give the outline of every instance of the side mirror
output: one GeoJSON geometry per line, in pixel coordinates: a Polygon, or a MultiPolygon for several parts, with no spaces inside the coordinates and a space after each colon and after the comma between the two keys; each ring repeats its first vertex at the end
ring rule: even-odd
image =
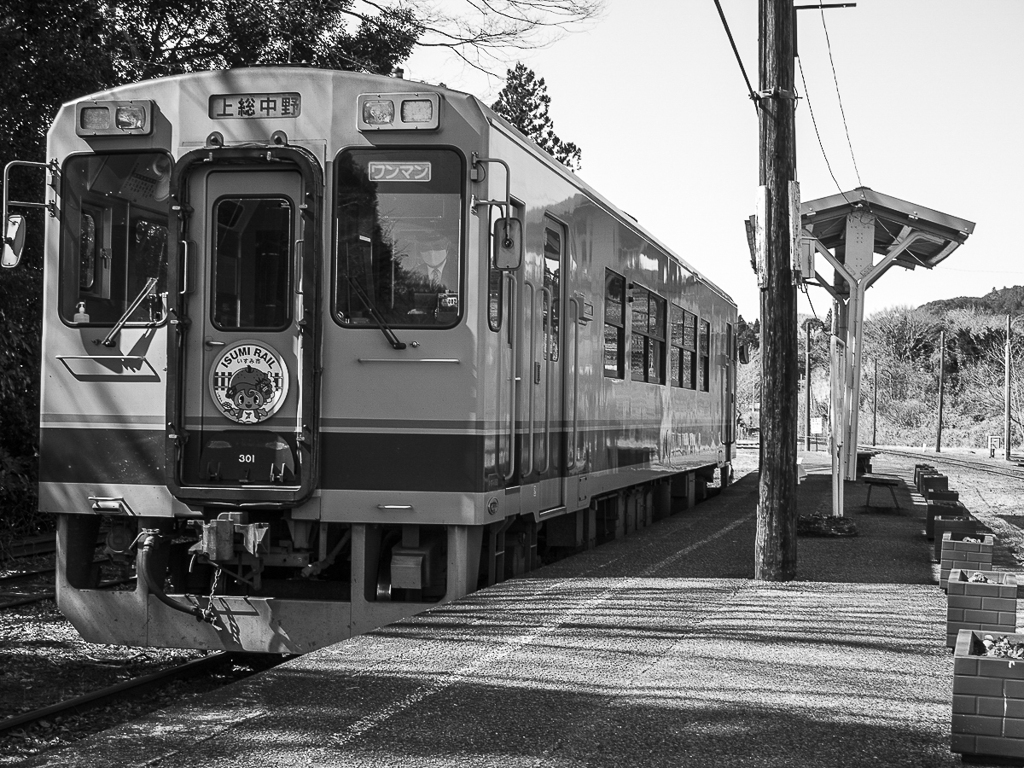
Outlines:
{"type": "Polygon", "coordinates": [[[750,360],[750,347],[746,344],[741,344],[738,348],[738,356],[740,364],[749,364],[750,360]]]}
{"type": "Polygon", "coordinates": [[[521,220],[509,217],[496,220],[494,225],[493,236],[493,253],[494,267],[499,270],[508,271],[513,271],[519,268],[523,260],[524,246],[521,220]]]}
{"type": "Polygon", "coordinates": [[[3,246],[2,258],[0,262],[4,268],[12,268],[17,267],[20,261],[25,241],[25,218],[21,215],[12,214],[7,217],[3,246]]]}

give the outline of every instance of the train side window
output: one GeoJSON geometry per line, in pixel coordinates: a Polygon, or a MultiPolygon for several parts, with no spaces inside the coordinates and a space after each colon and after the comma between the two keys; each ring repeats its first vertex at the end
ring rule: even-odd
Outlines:
{"type": "Polygon", "coordinates": [[[687,312],[673,303],[670,308],[669,358],[669,381],[673,387],[685,387],[688,376],[688,369],[689,359],[686,355],[684,326],[687,312]]]}
{"type": "Polygon", "coordinates": [[[676,307],[679,313],[678,330],[674,326],[673,333],[673,344],[678,347],[679,355],[679,364],[678,379],[673,378],[673,383],[682,388],[691,390],[696,389],[697,367],[696,351],[697,323],[697,318],[694,314],[676,307]]]}
{"type": "Polygon", "coordinates": [[[500,332],[502,323],[503,286],[505,279],[503,272],[496,269],[492,265],[489,270],[488,277],[488,324],[490,331],[500,332]]]}
{"type": "Polygon", "coordinates": [[[465,177],[462,158],[453,150],[432,148],[402,149],[354,149],[342,151],[336,159],[336,226],[334,310],[337,321],[347,327],[378,327],[382,321],[393,327],[426,326],[440,328],[454,327],[461,315],[463,304],[462,214],[465,177]]]}
{"type": "Polygon", "coordinates": [[[708,321],[700,320],[698,338],[699,347],[698,352],[699,359],[697,372],[698,376],[697,389],[705,392],[709,391],[710,385],[710,325],[708,321]]]}
{"type": "Polygon", "coordinates": [[[649,327],[647,365],[648,375],[647,382],[663,384],[666,382],[665,369],[667,307],[667,300],[651,293],[650,300],[650,323],[649,327]]]}
{"type": "Polygon", "coordinates": [[[632,304],[631,379],[653,383],[664,383],[665,311],[666,300],[641,287],[634,287],[632,295],[632,304]]]}
{"type": "Polygon", "coordinates": [[[557,361],[559,357],[560,268],[561,264],[562,241],[560,233],[550,227],[545,227],[544,256],[544,286],[546,290],[543,295],[543,326],[548,342],[546,353],[548,360],[557,361]]]}
{"type": "Polygon", "coordinates": [[[84,291],[90,291],[94,289],[97,275],[96,270],[96,213],[83,211],[82,216],[79,247],[80,253],[79,287],[84,291]]]}
{"type": "Polygon", "coordinates": [[[625,277],[610,270],[606,270],[605,277],[604,340],[604,377],[624,379],[625,323],[625,277]]]}
{"type": "Polygon", "coordinates": [[[162,152],[75,155],[67,160],[63,173],[61,232],[61,277],[59,311],[65,323],[80,325],[111,325],[117,322],[145,288],[150,278],[157,278],[156,287],[127,319],[128,324],[151,324],[164,320],[163,298],[166,294],[170,159],[162,152]]]}

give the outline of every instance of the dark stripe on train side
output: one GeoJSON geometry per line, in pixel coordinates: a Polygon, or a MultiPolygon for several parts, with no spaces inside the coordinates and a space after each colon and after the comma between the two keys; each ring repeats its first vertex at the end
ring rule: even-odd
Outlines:
{"type": "MultiPolygon", "coordinates": [[[[321,433],[321,487],[330,490],[385,490],[481,493],[503,486],[491,467],[484,467],[485,455],[493,453],[494,436],[475,434],[348,433],[326,432],[321,433]]],[[[164,485],[164,432],[150,430],[51,428],[41,430],[40,482],[164,485]]],[[[634,438],[623,445],[620,430],[603,429],[588,433],[591,462],[587,472],[642,466],[657,461],[657,449],[634,438]]],[[[516,456],[522,456],[521,444],[516,440],[516,456]]],[[[538,480],[536,475],[525,478],[525,485],[538,480]]]]}
{"type": "Polygon", "coordinates": [[[326,433],[320,435],[321,465],[321,487],[327,490],[361,490],[434,491],[480,493],[487,490],[483,475],[483,460],[487,436],[475,434],[326,433]]]}
{"type": "Polygon", "coordinates": [[[64,483],[94,483],[164,485],[165,435],[164,431],[96,428],[45,428],[40,431],[40,482],[64,483]]]}
{"type": "MultiPolygon", "coordinates": [[[[376,490],[381,489],[462,492],[482,492],[487,489],[483,476],[483,458],[487,436],[461,434],[321,433],[322,487],[329,489],[376,490]]],[[[165,485],[164,431],[105,428],[67,428],[51,427],[40,431],[40,482],[61,483],[91,483],[165,485]]]]}

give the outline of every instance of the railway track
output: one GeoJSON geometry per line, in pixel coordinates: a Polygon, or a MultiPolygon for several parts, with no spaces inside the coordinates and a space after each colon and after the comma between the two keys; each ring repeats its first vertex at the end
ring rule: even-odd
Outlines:
{"type": "Polygon", "coordinates": [[[0,577],[0,590],[4,585],[16,582],[55,573],[55,568],[51,567],[49,568],[38,569],[6,574],[0,577]]]}
{"type": "Polygon", "coordinates": [[[921,452],[903,449],[883,448],[865,446],[860,450],[870,450],[880,453],[919,459],[923,462],[935,465],[944,464],[972,470],[989,474],[1012,478],[1024,481],[1024,468],[1005,466],[994,466],[984,461],[979,461],[960,456],[956,457],[932,452],[921,452]]]}
{"type": "Polygon", "coordinates": [[[56,549],[56,536],[53,532],[37,536],[29,537],[13,542],[2,554],[4,560],[15,560],[55,553],[56,549]]]}
{"type": "MultiPolygon", "coordinates": [[[[0,577],[0,610],[55,599],[55,588],[51,578],[49,583],[38,585],[41,591],[18,593],[6,592],[5,587],[16,582],[54,574],[56,569],[51,568],[34,571],[11,574],[0,577]]],[[[97,588],[104,589],[134,582],[134,577],[98,583],[97,588]]]]}
{"type": "Polygon", "coordinates": [[[17,729],[30,727],[34,723],[47,719],[79,712],[98,705],[129,696],[136,696],[174,681],[194,676],[211,673],[235,660],[236,654],[220,652],[202,658],[129,680],[71,699],[28,712],[0,721],[0,736],[17,729]]]}

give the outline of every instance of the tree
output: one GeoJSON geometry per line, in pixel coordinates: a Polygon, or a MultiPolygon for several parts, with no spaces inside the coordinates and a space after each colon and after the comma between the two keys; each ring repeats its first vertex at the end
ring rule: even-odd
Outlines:
{"type": "Polygon", "coordinates": [[[554,131],[554,124],[549,114],[551,98],[547,93],[545,79],[536,77],[534,72],[518,61],[513,68],[508,70],[506,83],[492,107],[498,114],[504,117],[516,128],[559,162],[572,170],[580,170],[581,151],[574,143],[562,141],[554,131]]]}
{"type": "Polygon", "coordinates": [[[109,51],[118,82],[128,82],[191,71],[268,64],[302,63],[322,68],[367,71],[390,75],[397,64],[407,58],[422,32],[412,10],[400,5],[379,8],[377,14],[354,14],[354,0],[156,0],[114,2],[106,4],[104,15],[109,51]]]}
{"type": "Polygon", "coordinates": [[[492,0],[485,4],[464,0],[445,4],[443,12],[434,0],[108,0],[103,6],[110,52],[120,83],[189,71],[266,64],[303,63],[317,67],[391,74],[415,47],[446,48],[473,67],[489,73],[502,58],[503,51],[541,47],[600,13],[603,0],[492,0]]]}
{"type": "MultiPolygon", "coordinates": [[[[431,0],[405,0],[413,10],[422,32],[416,46],[426,48],[447,47],[470,66],[490,75],[499,63],[505,67],[504,51],[541,48],[551,44],[564,34],[597,18],[602,10],[604,0],[488,0],[482,3],[475,0],[458,0],[441,5],[431,0]]],[[[377,7],[373,0],[360,0],[361,4],[377,7]]]]}
{"type": "MultiPolygon", "coordinates": [[[[97,0],[83,0],[74,4],[52,0],[8,0],[0,17],[0,34],[5,41],[0,51],[0,143],[0,168],[13,159],[42,161],[48,125],[62,102],[96,89],[109,80],[111,74],[103,40],[101,8],[97,0]]],[[[35,459],[38,436],[40,335],[42,275],[42,235],[45,214],[38,210],[27,211],[29,233],[22,266],[15,270],[0,270],[0,530],[15,536],[35,532],[42,519],[36,516],[36,476],[35,459]]],[[[41,201],[44,175],[40,170],[18,172],[12,177],[9,193],[10,200],[41,201]]]]}
{"type": "Polygon", "coordinates": [[[758,318],[754,319],[753,323],[748,324],[741,315],[738,318],[736,328],[736,340],[738,346],[747,346],[749,351],[753,351],[759,349],[760,345],[760,323],[758,318]]]}

